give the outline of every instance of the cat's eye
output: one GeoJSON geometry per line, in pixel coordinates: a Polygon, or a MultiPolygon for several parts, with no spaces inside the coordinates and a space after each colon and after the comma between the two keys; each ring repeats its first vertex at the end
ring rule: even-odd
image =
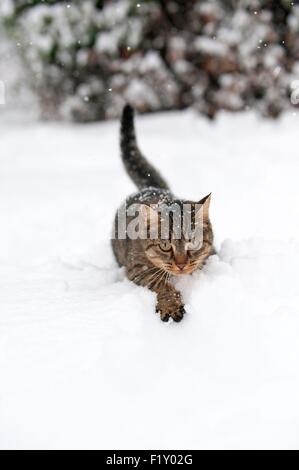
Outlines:
{"type": "Polygon", "coordinates": [[[159,246],[159,247],[162,251],[167,252],[171,251],[172,247],[171,243],[167,240],[163,240],[165,241],[160,241],[159,246]]]}

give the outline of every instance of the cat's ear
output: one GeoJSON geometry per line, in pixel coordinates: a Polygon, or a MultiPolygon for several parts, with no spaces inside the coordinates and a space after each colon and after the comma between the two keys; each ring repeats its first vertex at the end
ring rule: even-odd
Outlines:
{"type": "Polygon", "coordinates": [[[211,193],[210,193],[199,201],[198,204],[200,204],[202,206],[203,210],[203,216],[204,218],[208,218],[209,216],[209,210],[211,198],[211,193]]]}

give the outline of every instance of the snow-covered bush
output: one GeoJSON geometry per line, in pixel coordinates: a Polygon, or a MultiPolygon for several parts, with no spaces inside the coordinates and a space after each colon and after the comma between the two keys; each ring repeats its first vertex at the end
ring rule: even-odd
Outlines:
{"type": "Polygon", "coordinates": [[[239,0],[180,1],[96,0],[73,1],[57,0],[1,0],[0,14],[17,45],[26,65],[29,81],[39,98],[42,111],[45,116],[63,117],[87,121],[117,116],[125,101],[129,101],[142,112],[191,107],[212,118],[220,109],[237,110],[256,108],[264,115],[276,117],[284,109],[291,105],[289,97],[291,82],[296,79],[296,71],[299,67],[299,6],[288,0],[239,0]]]}

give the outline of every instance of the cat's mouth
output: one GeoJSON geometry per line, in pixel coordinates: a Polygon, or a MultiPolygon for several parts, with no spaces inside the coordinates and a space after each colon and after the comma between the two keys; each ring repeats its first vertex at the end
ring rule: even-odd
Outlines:
{"type": "Polygon", "coordinates": [[[182,263],[178,263],[173,260],[174,261],[165,262],[161,262],[161,260],[153,259],[151,258],[150,260],[153,265],[157,268],[171,275],[179,276],[193,273],[198,267],[199,266],[197,262],[189,260],[186,260],[182,263]]]}
{"type": "Polygon", "coordinates": [[[196,267],[191,264],[187,264],[183,266],[181,265],[172,264],[171,266],[167,266],[166,269],[169,272],[174,275],[180,276],[181,275],[191,274],[196,268],[196,267]]]}

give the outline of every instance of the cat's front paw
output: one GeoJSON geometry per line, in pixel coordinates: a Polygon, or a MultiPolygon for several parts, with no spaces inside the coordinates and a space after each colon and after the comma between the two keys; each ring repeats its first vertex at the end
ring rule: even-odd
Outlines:
{"type": "Polygon", "coordinates": [[[161,321],[167,322],[171,318],[176,322],[180,322],[185,314],[185,311],[180,294],[177,292],[171,292],[171,295],[163,295],[159,297],[157,303],[156,310],[160,315],[161,321]]]}
{"type": "Polygon", "coordinates": [[[184,314],[186,313],[185,310],[184,305],[181,305],[178,310],[171,315],[171,316],[175,322],[180,322],[183,318],[184,314]]]}

